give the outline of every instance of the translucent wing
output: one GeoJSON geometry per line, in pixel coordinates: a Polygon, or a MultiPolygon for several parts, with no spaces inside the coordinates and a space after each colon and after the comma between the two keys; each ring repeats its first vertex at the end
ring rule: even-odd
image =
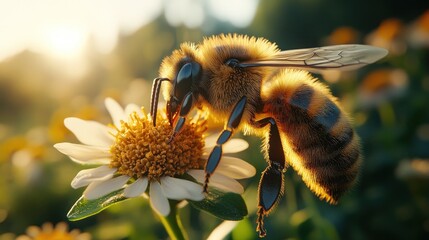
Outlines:
{"type": "Polygon", "coordinates": [[[388,51],[382,48],[366,45],[350,44],[352,45],[337,45],[313,48],[289,50],[279,52],[271,58],[267,59],[262,59],[255,61],[251,61],[240,63],[240,67],[251,67],[266,66],[275,67],[298,68],[302,68],[311,71],[318,71],[326,69],[351,70],[359,68],[363,66],[374,62],[382,58],[387,55],[388,51]]]}

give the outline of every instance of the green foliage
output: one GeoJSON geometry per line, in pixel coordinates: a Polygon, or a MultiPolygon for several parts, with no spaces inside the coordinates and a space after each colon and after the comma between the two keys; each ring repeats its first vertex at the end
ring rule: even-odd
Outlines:
{"type": "Polygon", "coordinates": [[[207,212],[216,217],[225,220],[232,220],[236,221],[241,220],[248,214],[247,210],[246,205],[241,195],[233,193],[227,193],[214,189],[210,188],[209,192],[204,200],[200,201],[189,201],[192,206],[200,210],[207,212]]]}
{"type": "Polygon", "coordinates": [[[91,200],[85,199],[83,196],[78,199],[67,214],[68,219],[72,221],[82,220],[83,219],[94,215],[106,209],[114,204],[127,200],[123,195],[123,189],[120,189],[97,199],[91,200]]]}
{"type": "MultiPolygon", "coordinates": [[[[241,220],[248,215],[246,205],[241,195],[233,193],[227,193],[211,188],[205,199],[201,201],[189,201],[192,206],[198,209],[206,212],[218,218],[225,220],[232,220],[236,221],[241,220]]],[[[91,200],[86,199],[82,196],[76,201],[68,213],[67,216],[69,220],[74,221],[80,220],[94,215],[104,210],[113,205],[128,199],[123,196],[123,189],[120,189],[97,199],[91,200]]]]}

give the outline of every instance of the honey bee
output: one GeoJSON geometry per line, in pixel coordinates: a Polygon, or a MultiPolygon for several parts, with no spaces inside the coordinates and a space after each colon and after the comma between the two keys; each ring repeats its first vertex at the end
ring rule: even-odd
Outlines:
{"type": "Polygon", "coordinates": [[[210,117],[225,124],[224,128],[217,140],[217,144],[212,151],[205,166],[206,178],[203,191],[208,192],[208,182],[222,157],[222,145],[230,139],[234,132],[241,130],[249,134],[254,134],[263,138],[262,150],[268,165],[262,173],[258,189],[257,231],[261,237],[265,236],[264,219],[275,207],[284,193],[284,173],[289,165],[300,175],[307,186],[321,199],[333,204],[352,186],[358,174],[361,159],[359,139],[351,125],[350,119],[327,87],[311,75],[308,71],[320,71],[326,69],[351,70],[375,62],[388,54],[385,49],[364,45],[340,45],[303,49],[282,51],[273,43],[265,39],[234,34],[211,36],[198,44],[184,43],[169,56],[163,59],[159,72],[160,77],[154,80],[151,101],[151,114],[155,125],[161,82],[168,82],[163,88],[167,115],[173,130],[170,141],[180,132],[190,111],[195,108],[208,112],[210,117]]]}

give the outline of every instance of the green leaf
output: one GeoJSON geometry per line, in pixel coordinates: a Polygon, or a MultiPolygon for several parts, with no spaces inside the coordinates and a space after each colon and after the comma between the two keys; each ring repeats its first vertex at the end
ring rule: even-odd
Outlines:
{"type": "Polygon", "coordinates": [[[216,189],[210,188],[208,194],[204,200],[200,201],[192,201],[188,200],[190,204],[196,208],[207,212],[221,219],[226,220],[234,220],[232,221],[242,220],[248,213],[246,205],[243,198],[240,194],[232,193],[230,192],[226,193],[216,189]]]}
{"type": "Polygon", "coordinates": [[[96,214],[109,207],[119,202],[126,200],[127,198],[123,196],[123,190],[125,189],[120,189],[97,199],[93,200],[84,199],[82,195],[76,202],[72,207],[68,213],[67,216],[70,221],[75,221],[83,219],[96,214]]]}

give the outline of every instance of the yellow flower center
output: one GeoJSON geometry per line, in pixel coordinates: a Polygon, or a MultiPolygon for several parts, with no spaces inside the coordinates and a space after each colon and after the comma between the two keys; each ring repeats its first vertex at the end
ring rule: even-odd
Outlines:
{"type": "Polygon", "coordinates": [[[157,126],[153,126],[152,120],[146,115],[140,116],[136,113],[133,113],[127,122],[122,122],[115,136],[115,142],[111,147],[112,160],[109,167],[118,169],[117,173],[135,178],[147,177],[150,180],[158,180],[164,176],[175,176],[182,175],[191,169],[196,169],[201,168],[202,164],[200,158],[202,156],[204,144],[203,134],[206,128],[205,124],[205,120],[197,121],[185,124],[182,131],[177,135],[171,143],[168,143],[172,133],[172,128],[165,118],[158,117],[157,126]]]}

